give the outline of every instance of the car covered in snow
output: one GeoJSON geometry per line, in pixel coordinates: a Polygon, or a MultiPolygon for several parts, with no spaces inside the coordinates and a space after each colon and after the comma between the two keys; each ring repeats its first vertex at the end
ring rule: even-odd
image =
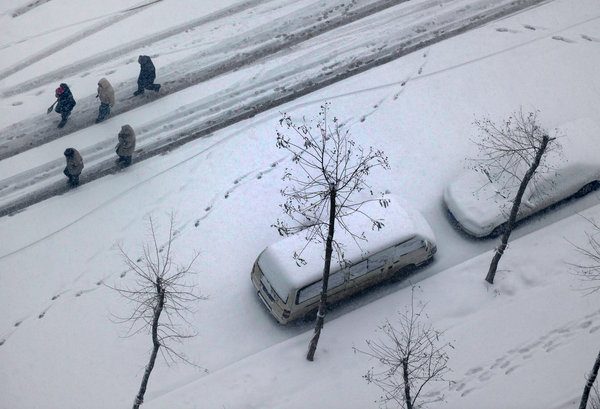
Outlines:
{"type": "MultiPolygon", "coordinates": [[[[363,215],[356,213],[349,216],[344,220],[354,234],[365,234],[366,241],[359,240],[359,248],[355,238],[339,227],[334,237],[337,243],[343,246],[344,260],[340,261],[334,251],[328,285],[328,302],[335,302],[382,281],[394,277],[400,278],[414,267],[420,266],[431,260],[436,251],[435,237],[430,226],[420,212],[392,196],[388,196],[389,204],[385,208],[376,201],[366,203],[360,210],[373,218],[382,220],[385,226],[379,230],[373,229],[372,222],[363,215]]],[[[307,245],[304,234],[300,233],[285,238],[269,246],[258,256],[251,273],[251,279],[260,298],[270,313],[282,324],[301,318],[312,317],[317,310],[321,292],[325,250],[324,243],[313,241],[307,245]],[[302,250],[303,263],[297,263],[292,255],[302,250]]]]}
{"type": "MultiPolygon", "coordinates": [[[[549,171],[536,175],[535,184],[532,180],[525,191],[516,220],[521,220],[565,199],[585,195],[600,186],[600,127],[593,121],[586,118],[568,123],[560,127],[563,134],[557,141],[560,145],[560,154],[553,155],[548,159],[549,171]]],[[[443,200],[452,219],[456,221],[462,230],[475,237],[497,236],[504,231],[518,186],[509,190],[502,188],[483,172],[472,170],[465,171],[446,187],[443,196],[443,200]]]]}

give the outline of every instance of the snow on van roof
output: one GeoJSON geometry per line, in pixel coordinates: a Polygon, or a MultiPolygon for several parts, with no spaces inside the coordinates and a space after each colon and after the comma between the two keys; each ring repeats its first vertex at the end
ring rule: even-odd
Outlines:
{"type": "MultiPolygon", "coordinates": [[[[353,233],[361,235],[363,231],[367,241],[360,240],[358,246],[354,239],[338,225],[333,239],[343,246],[345,260],[356,262],[367,255],[372,254],[415,236],[420,236],[435,244],[435,237],[431,228],[420,212],[409,205],[398,197],[388,195],[389,205],[385,208],[376,201],[366,203],[361,209],[372,218],[383,220],[384,226],[381,230],[373,229],[372,222],[362,214],[356,213],[348,216],[345,221],[353,233]]],[[[267,247],[261,254],[258,259],[259,266],[273,288],[284,302],[291,290],[299,288],[319,280],[322,276],[324,264],[325,244],[315,240],[307,245],[305,236],[302,232],[281,240],[267,247]],[[299,267],[293,257],[294,252],[302,251],[301,258],[307,262],[299,267]]],[[[334,251],[331,267],[332,273],[340,269],[340,262],[334,251]]]]}

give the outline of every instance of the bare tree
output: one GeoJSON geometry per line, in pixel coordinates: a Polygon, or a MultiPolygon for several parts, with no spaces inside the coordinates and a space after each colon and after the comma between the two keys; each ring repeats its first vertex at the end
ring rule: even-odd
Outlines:
{"type": "MultiPolygon", "coordinates": [[[[317,121],[307,122],[305,118],[300,124],[295,123],[285,112],[279,122],[284,131],[277,131],[277,147],[291,152],[296,169],[286,169],[283,179],[290,183],[281,192],[285,200],[281,207],[290,219],[292,224],[279,220],[274,225],[282,236],[305,231],[307,243],[317,239],[325,244],[325,259],[324,263],[321,296],[315,324],[314,334],[310,342],[307,357],[309,361],[313,360],[326,312],[328,283],[332,257],[334,250],[338,252],[338,260],[343,260],[343,251],[334,238],[336,225],[350,233],[357,240],[361,240],[361,232],[352,232],[344,220],[349,215],[358,212],[370,219],[375,227],[382,228],[382,221],[373,219],[360,209],[363,204],[371,200],[379,200],[383,206],[388,205],[385,199],[375,199],[366,179],[372,169],[379,166],[389,170],[387,158],[382,151],[371,148],[365,150],[350,139],[348,130],[344,130],[336,118],[328,118],[329,104],[321,106],[317,121]],[[353,195],[364,190],[369,191],[370,200],[357,200],[353,195]]],[[[302,264],[302,249],[294,254],[298,264],[302,264]]]]}
{"type": "MultiPolygon", "coordinates": [[[[582,281],[591,283],[586,285],[583,289],[588,295],[597,292],[600,288],[600,242],[598,238],[600,233],[600,226],[595,220],[584,217],[594,229],[591,233],[586,231],[587,241],[588,245],[584,246],[569,242],[587,261],[578,263],[569,263],[574,269],[576,274],[582,281]]],[[[598,387],[595,383],[600,367],[600,351],[597,356],[591,372],[586,378],[586,381],[580,402],[579,409],[585,409],[588,405],[593,409],[600,409],[600,396],[598,393],[598,387]]]]}
{"type": "Polygon", "coordinates": [[[400,314],[396,326],[387,320],[379,329],[382,335],[379,339],[365,341],[370,350],[364,351],[354,348],[355,352],[359,352],[377,360],[383,366],[379,371],[372,367],[364,377],[368,383],[373,383],[383,390],[381,401],[387,408],[388,402],[393,402],[405,409],[412,409],[428,403],[424,398],[423,392],[426,385],[431,382],[443,381],[445,374],[449,371],[447,349],[453,347],[449,342],[443,343],[439,340],[443,333],[422,322],[425,307],[423,303],[415,309],[413,287],[410,307],[400,314]]]}
{"type": "Polygon", "coordinates": [[[594,388],[595,381],[597,377],[600,366],[600,351],[597,356],[591,372],[588,376],[580,402],[579,409],[586,409],[590,395],[590,392],[595,392],[595,394],[590,402],[593,409],[598,408],[598,393],[597,388],[594,388]]]}
{"type": "Polygon", "coordinates": [[[501,124],[496,124],[489,119],[475,121],[475,125],[479,128],[481,135],[480,139],[476,142],[480,151],[480,159],[476,159],[476,169],[482,172],[488,177],[489,181],[499,187],[502,195],[508,198],[512,197],[512,204],[507,222],[502,226],[501,244],[497,247],[485,280],[493,284],[499,261],[507,247],[509,238],[515,225],[524,193],[529,183],[535,180],[536,175],[547,172],[548,168],[544,162],[545,155],[556,147],[555,138],[551,138],[546,130],[538,124],[537,112],[532,112],[525,114],[520,109],[501,124]]]}
{"type": "Polygon", "coordinates": [[[149,217],[149,232],[150,240],[143,245],[143,255],[137,259],[131,258],[119,244],[119,249],[125,263],[134,274],[136,279],[133,288],[113,288],[133,304],[133,312],[128,316],[119,318],[120,322],[129,324],[128,335],[132,335],[147,331],[151,334],[153,345],[149,361],[146,367],[140,387],[134,402],[133,408],[138,409],[143,402],[149,378],[154,366],[159,350],[167,362],[173,362],[179,359],[191,364],[187,358],[173,348],[173,343],[180,343],[196,334],[188,332],[191,325],[185,318],[185,314],[191,311],[191,303],[206,297],[194,294],[194,285],[187,282],[188,275],[193,274],[191,269],[198,256],[197,252],[189,263],[184,265],[176,264],[173,258],[172,247],[175,238],[174,217],[171,213],[168,237],[165,245],[159,245],[155,222],[149,217]]]}
{"type": "Polygon", "coordinates": [[[585,262],[577,263],[569,263],[574,269],[574,273],[583,281],[589,283],[582,289],[588,294],[594,293],[600,290],[600,225],[594,219],[584,218],[589,222],[593,229],[593,232],[586,232],[588,246],[583,246],[570,242],[570,243],[586,260],[585,262]]]}

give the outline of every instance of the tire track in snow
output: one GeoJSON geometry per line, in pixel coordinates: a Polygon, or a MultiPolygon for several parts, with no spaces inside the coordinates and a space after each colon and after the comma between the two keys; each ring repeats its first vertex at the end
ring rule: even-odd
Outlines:
{"type": "Polygon", "coordinates": [[[55,43],[51,46],[22,60],[18,63],[1,71],[0,72],[0,80],[4,79],[26,67],[63,49],[74,43],[92,35],[108,27],[144,10],[148,6],[158,3],[163,0],[151,0],[139,4],[139,5],[121,12],[115,16],[109,17],[104,20],[66,38],[55,43]]]}
{"type": "MultiPolygon", "coordinates": [[[[408,0],[369,0],[368,5],[353,9],[348,6],[340,9],[335,6],[325,6],[315,9],[311,8],[293,13],[286,19],[273,23],[260,26],[249,33],[244,33],[226,41],[221,42],[207,50],[161,68],[159,72],[159,79],[163,86],[160,93],[137,98],[131,97],[137,87],[135,78],[114,85],[115,91],[115,99],[120,102],[111,109],[111,117],[126,112],[161,96],[174,93],[195,84],[200,83],[251,64],[260,59],[273,54],[318,35],[349,24],[408,0]],[[324,13],[336,11],[336,15],[329,15],[327,22],[318,21],[324,13]],[[235,50],[234,55],[224,54],[224,50],[235,50]],[[197,61],[208,61],[203,65],[199,65],[197,61]],[[291,34],[283,34],[287,31],[291,34]]],[[[13,124],[0,131],[0,160],[59,138],[64,135],[92,125],[97,115],[98,103],[93,94],[78,100],[76,110],[63,130],[56,131],[56,118],[42,115],[13,124]]],[[[61,81],[70,73],[62,69],[57,72],[33,79],[4,90],[2,95],[5,97],[21,93],[52,81],[61,81]]],[[[94,64],[98,64],[114,57],[113,53],[100,59],[93,57],[94,64]]],[[[79,70],[78,64],[73,64],[68,70],[79,70]]],[[[259,0],[254,0],[244,4],[249,7],[259,0]]],[[[147,39],[140,42],[145,45],[149,43],[147,39]]],[[[129,46],[122,50],[132,51],[129,46]]],[[[214,20],[210,20],[202,19],[203,23],[214,20]]],[[[429,7],[419,6],[420,10],[429,7]]]]}
{"type": "MultiPolygon", "coordinates": [[[[405,13],[403,8],[393,8],[387,16],[388,25],[383,25],[380,29],[385,33],[394,26],[399,33],[394,42],[374,51],[367,48],[354,49],[349,47],[348,55],[341,54],[334,69],[327,71],[321,70],[323,61],[331,61],[330,44],[343,44],[336,35],[320,48],[310,46],[309,40],[305,44],[315,59],[307,59],[300,46],[297,59],[267,72],[261,80],[242,87],[235,83],[227,92],[208,96],[185,108],[159,120],[168,124],[154,126],[154,133],[140,134],[140,142],[146,143],[141,152],[136,153],[136,162],[164,152],[225,127],[335,82],[394,59],[441,40],[457,34],[533,3],[537,4],[545,0],[514,2],[509,6],[501,5],[487,9],[485,1],[480,2],[482,9],[457,20],[452,12],[445,16],[445,20],[430,31],[415,30],[423,24],[417,23],[398,29],[398,17],[394,12],[405,13]],[[223,100],[220,104],[214,104],[219,100],[223,100]],[[306,76],[299,79],[300,73],[306,76]]],[[[29,205],[67,191],[66,184],[57,182],[39,191],[27,194],[0,208],[0,216],[12,213],[29,205]]],[[[81,184],[118,171],[117,166],[108,161],[90,169],[81,177],[81,184]]],[[[364,27],[358,23],[356,27],[346,27],[359,31],[364,27]]],[[[311,41],[321,44],[324,39],[317,38],[311,41]]],[[[439,22],[442,16],[429,16],[439,22]]],[[[425,8],[421,13],[428,14],[425,8]]],[[[291,53],[284,53],[288,58],[291,53]]],[[[406,18],[415,17],[409,14],[406,18]]]]}
{"type": "MultiPolygon", "coordinates": [[[[29,91],[44,84],[56,82],[68,77],[73,76],[118,57],[129,54],[136,50],[210,23],[245,11],[249,11],[273,0],[248,0],[183,24],[109,50],[65,67],[60,68],[45,74],[2,90],[2,96],[7,97],[29,91]]],[[[289,37],[288,40],[301,41],[301,37],[294,33],[287,35],[284,30],[279,29],[275,32],[274,23],[262,25],[245,33],[236,36],[232,39],[221,41],[207,53],[202,53],[202,56],[222,54],[224,50],[242,48],[256,42],[256,37],[263,37],[263,40],[273,40],[275,36],[289,37]]],[[[321,5],[319,7],[309,8],[303,11],[307,14],[292,13],[288,18],[278,22],[279,26],[284,26],[288,24],[295,24],[303,26],[318,25],[322,31],[330,24],[317,22],[322,15],[320,11],[327,13],[330,7],[321,5]]],[[[409,0],[362,0],[367,2],[367,6],[362,6],[361,13],[346,13],[346,18],[351,18],[350,22],[361,18],[365,12],[371,14],[399,2],[404,2],[409,0]]],[[[0,80],[13,73],[6,75],[0,70],[0,80]]],[[[342,0],[335,0],[335,4],[344,4],[342,0]]],[[[347,6],[345,10],[352,11],[351,6],[347,6]]],[[[285,43],[281,49],[291,44],[285,43]]],[[[24,64],[20,63],[21,68],[26,68],[24,64]]],[[[36,57],[31,57],[32,61],[36,61],[36,57]]],[[[42,54],[47,54],[45,49],[42,54]]],[[[335,28],[333,24],[330,29],[335,28]]]]}
{"type": "Polygon", "coordinates": [[[20,7],[14,10],[11,14],[13,18],[15,18],[28,12],[42,5],[51,1],[52,0],[36,0],[22,7],[20,7]]]}

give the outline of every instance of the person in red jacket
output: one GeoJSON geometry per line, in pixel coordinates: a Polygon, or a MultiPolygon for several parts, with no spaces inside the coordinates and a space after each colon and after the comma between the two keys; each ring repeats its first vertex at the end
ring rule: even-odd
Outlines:
{"type": "Polygon", "coordinates": [[[55,112],[60,113],[62,118],[57,127],[60,128],[64,127],[70,114],[76,104],[70,89],[66,83],[61,83],[59,87],[55,90],[55,96],[57,99],[57,104],[55,108],[55,112]]]}

